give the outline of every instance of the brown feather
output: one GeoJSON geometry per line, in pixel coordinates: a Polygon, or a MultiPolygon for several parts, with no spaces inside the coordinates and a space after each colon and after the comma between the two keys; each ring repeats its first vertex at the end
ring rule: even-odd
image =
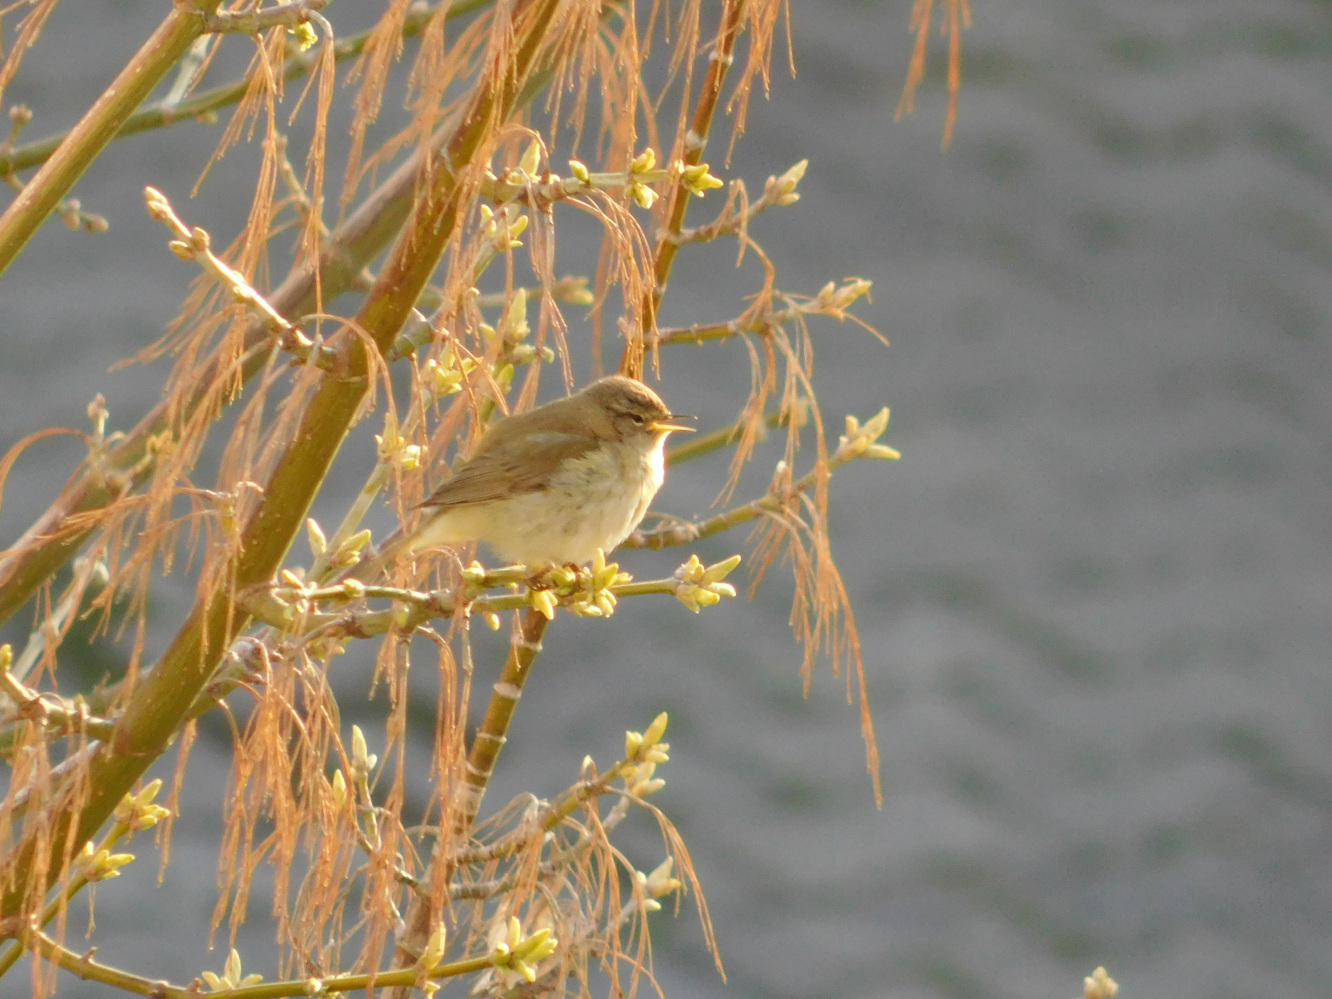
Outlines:
{"type": "Polygon", "coordinates": [[[543,490],[551,474],[566,461],[579,458],[602,441],[623,439],[626,430],[618,424],[618,416],[630,410],[658,420],[670,416],[670,411],[655,393],[639,382],[620,376],[610,376],[593,383],[578,393],[494,422],[450,477],[420,506],[441,509],[495,501],[516,494],[543,490]]]}
{"type": "Polygon", "coordinates": [[[441,509],[504,499],[513,494],[537,491],[545,488],[553,469],[567,460],[579,458],[601,443],[594,438],[546,430],[529,436],[534,449],[530,452],[525,448],[516,454],[514,448],[478,449],[421,506],[441,509]]]}

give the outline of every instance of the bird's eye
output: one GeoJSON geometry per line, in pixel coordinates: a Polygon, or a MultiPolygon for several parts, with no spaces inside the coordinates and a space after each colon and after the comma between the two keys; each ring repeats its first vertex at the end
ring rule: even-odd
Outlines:
{"type": "Polygon", "coordinates": [[[646,416],[641,413],[634,412],[629,414],[630,418],[634,424],[641,427],[647,424],[648,420],[646,416]]]}

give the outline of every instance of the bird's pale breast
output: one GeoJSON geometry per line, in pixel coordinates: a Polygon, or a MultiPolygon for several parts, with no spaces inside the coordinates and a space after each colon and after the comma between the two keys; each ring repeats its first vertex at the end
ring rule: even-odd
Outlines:
{"type": "Polygon", "coordinates": [[[442,512],[417,541],[416,548],[474,540],[486,541],[503,560],[527,565],[588,563],[598,548],[608,552],[621,543],[642,519],[664,479],[663,438],[646,450],[629,442],[605,442],[576,459],[567,460],[550,478],[547,489],[515,494],[503,500],[461,506],[442,512]]]}

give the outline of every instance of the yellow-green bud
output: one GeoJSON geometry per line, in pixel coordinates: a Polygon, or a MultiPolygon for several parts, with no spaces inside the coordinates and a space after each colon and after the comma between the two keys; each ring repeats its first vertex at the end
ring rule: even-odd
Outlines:
{"type": "Polygon", "coordinates": [[[327,539],[320,526],[314,518],[307,518],[306,525],[310,547],[313,555],[317,557],[323,556],[327,549],[327,539]]]}
{"type": "Polygon", "coordinates": [[[529,595],[530,605],[549,620],[554,620],[557,604],[554,594],[550,590],[532,590],[529,595]]]}
{"type": "Polygon", "coordinates": [[[642,739],[643,743],[649,746],[656,745],[665,733],[669,720],[667,712],[662,712],[657,715],[644,733],[642,739]]]}
{"type": "Polygon", "coordinates": [[[650,171],[655,167],[656,161],[656,156],[654,151],[651,147],[647,147],[643,152],[633,159],[630,165],[630,172],[636,174],[642,174],[650,171]]]}

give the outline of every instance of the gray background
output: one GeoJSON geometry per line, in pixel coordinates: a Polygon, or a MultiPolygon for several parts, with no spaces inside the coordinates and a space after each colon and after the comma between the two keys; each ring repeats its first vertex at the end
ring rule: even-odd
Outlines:
{"type": "MultiPolygon", "coordinates": [[[[669,995],[1071,997],[1096,963],[1107,963],[1129,996],[1234,997],[1332,993],[1332,725],[1329,485],[1329,306],[1332,301],[1332,9],[1326,2],[974,0],[956,142],[941,155],[942,45],[915,118],[892,122],[910,48],[904,1],[794,4],[797,79],[776,72],[771,103],[756,102],[730,173],[757,183],[803,156],[812,160],[801,203],[756,227],[789,290],[806,292],[853,272],[876,282],[864,315],[893,341],[886,351],[850,325],[818,324],[818,386],[864,416],[888,403],[901,464],[856,466],[837,476],[835,547],[855,601],[883,754],[884,810],[875,811],[844,686],[823,667],[802,701],[785,584],[694,619],[677,607],[632,601],[610,625],[561,622],[533,679],[491,801],[525,788],[554,794],[587,754],[613,759],[625,730],[670,709],[674,755],[659,802],[678,822],[706,887],[731,984],[716,979],[692,914],[656,922],[656,969],[669,995]]],[[[217,133],[194,127],[115,143],[75,193],[112,220],[112,233],[93,239],[49,224],[0,282],[0,445],[51,424],[78,425],[94,391],[108,395],[115,427],[127,427],[155,401],[162,368],[105,370],[158,335],[195,273],[165,256],[162,231],[143,217],[139,189],[152,182],[218,236],[234,233],[253,151],[234,151],[199,200],[184,201],[217,133]]],[[[227,775],[226,734],[206,727],[164,886],[154,887],[148,868],[99,889],[97,942],[104,958],[181,981],[224,960],[201,943],[214,896],[216,795],[227,775]]],[[[162,3],[64,5],[9,95],[38,110],[33,137],[69,124],[161,16],[162,3]]],[[[735,413],[747,364],[738,349],[713,346],[670,353],[664,390],[675,406],[717,424],[735,413]]],[[[730,274],[730,247],[682,256],[663,321],[724,318],[758,271],[730,274]]],[[[15,538],[72,469],[78,450],[56,441],[21,461],[6,490],[0,541],[15,538]]],[[[720,466],[701,463],[676,472],[657,505],[676,514],[706,511],[720,466]]],[[[160,649],[188,602],[189,586],[170,580],[154,593],[152,642],[160,649]]],[[[241,943],[249,969],[272,975],[262,901],[241,943]]],[[[669,572],[672,556],[630,552],[622,561],[643,578],[669,572]]],[[[656,863],[655,836],[639,828],[625,842],[642,867],[656,863]]],[[[346,32],[365,14],[333,5],[334,25],[346,32]]],[[[712,558],[743,544],[734,536],[700,546],[712,558]]],[[[63,996],[103,994],[65,979],[63,996]]]]}

